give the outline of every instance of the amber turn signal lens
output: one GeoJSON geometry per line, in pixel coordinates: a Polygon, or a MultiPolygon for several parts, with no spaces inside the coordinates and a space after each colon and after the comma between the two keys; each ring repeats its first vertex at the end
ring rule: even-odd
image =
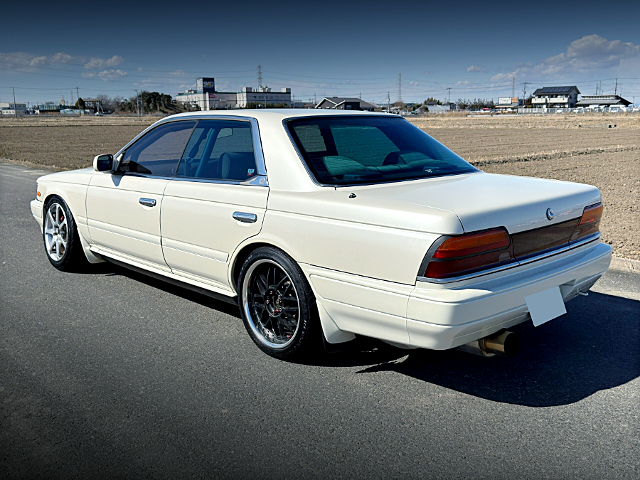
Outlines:
{"type": "Polygon", "coordinates": [[[584,208],[583,214],[578,226],[582,226],[592,224],[600,221],[602,217],[603,211],[603,204],[600,203],[593,205],[584,208]]]}
{"type": "Polygon", "coordinates": [[[496,229],[488,231],[456,237],[452,237],[443,242],[433,255],[433,258],[443,259],[463,257],[505,248],[509,246],[510,242],[508,233],[503,229],[496,229]]]}

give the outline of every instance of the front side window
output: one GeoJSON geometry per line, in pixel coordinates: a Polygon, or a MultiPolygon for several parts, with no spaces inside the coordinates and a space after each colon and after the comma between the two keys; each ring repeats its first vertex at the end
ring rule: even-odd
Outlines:
{"type": "Polygon", "coordinates": [[[197,121],[177,121],[158,126],[143,136],[127,149],[119,166],[118,170],[125,173],[138,173],[157,176],[173,176],[175,172],[188,140],[197,121]]]}
{"type": "Polygon", "coordinates": [[[250,123],[242,121],[224,120],[201,120],[193,131],[179,165],[176,175],[178,177],[218,180],[245,181],[257,175],[257,171],[250,123]]]}
{"type": "Polygon", "coordinates": [[[308,168],[320,184],[339,185],[380,183],[437,176],[475,172],[475,168],[453,152],[418,128],[401,118],[377,116],[338,116],[305,118],[288,121],[286,125],[308,168]]]}

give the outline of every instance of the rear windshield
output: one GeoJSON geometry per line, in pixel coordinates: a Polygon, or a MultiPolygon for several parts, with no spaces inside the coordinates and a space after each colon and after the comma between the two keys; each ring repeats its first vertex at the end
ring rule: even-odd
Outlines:
{"type": "Polygon", "coordinates": [[[364,116],[352,117],[341,116],[337,117],[317,117],[289,120],[286,125],[306,164],[319,183],[335,185],[369,184],[465,173],[476,172],[475,168],[453,152],[421,130],[400,117],[364,116]]]}

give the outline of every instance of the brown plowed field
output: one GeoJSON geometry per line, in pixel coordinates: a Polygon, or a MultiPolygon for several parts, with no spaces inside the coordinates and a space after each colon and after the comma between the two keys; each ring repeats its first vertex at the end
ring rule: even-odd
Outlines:
{"type": "MultiPolygon", "coordinates": [[[[600,188],[605,206],[605,212],[601,227],[604,241],[613,246],[615,255],[640,260],[640,218],[638,205],[640,197],[640,114],[608,115],[486,116],[468,116],[455,114],[410,118],[412,122],[483,170],[494,173],[533,176],[593,184],[600,188]]],[[[94,155],[116,151],[147,126],[155,121],[158,117],[105,117],[63,118],[28,117],[18,119],[0,118],[0,158],[21,163],[54,169],[69,169],[89,166],[94,155]]]]}

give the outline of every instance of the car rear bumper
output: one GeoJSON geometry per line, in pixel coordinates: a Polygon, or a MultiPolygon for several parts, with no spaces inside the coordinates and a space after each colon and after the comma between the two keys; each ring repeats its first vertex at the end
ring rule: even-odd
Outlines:
{"type": "Polygon", "coordinates": [[[565,302],[586,291],[599,279],[609,266],[611,259],[611,246],[598,242],[595,246],[568,253],[560,257],[550,257],[528,265],[521,266],[486,279],[480,279],[459,288],[436,288],[420,283],[410,295],[407,312],[407,329],[411,345],[430,349],[445,349],[455,347],[491,334],[501,329],[510,327],[530,319],[525,297],[558,286],[565,302]]]}
{"type": "Polygon", "coordinates": [[[404,291],[401,285],[370,280],[365,286],[362,277],[356,278],[342,274],[328,278],[327,272],[319,272],[316,266],[307,272],[320,304],[340,330],[369,336],[414,347],[443,350],[456,347],[526,321],[531,318],[524,298],[551,288],[558,287],[565,302],[588,290],[608,268],[611,260],[611,247],[602,243],[594,242],[579,248],[507,270],[461,282],[438,284],[420,282],[404,291]]]}

